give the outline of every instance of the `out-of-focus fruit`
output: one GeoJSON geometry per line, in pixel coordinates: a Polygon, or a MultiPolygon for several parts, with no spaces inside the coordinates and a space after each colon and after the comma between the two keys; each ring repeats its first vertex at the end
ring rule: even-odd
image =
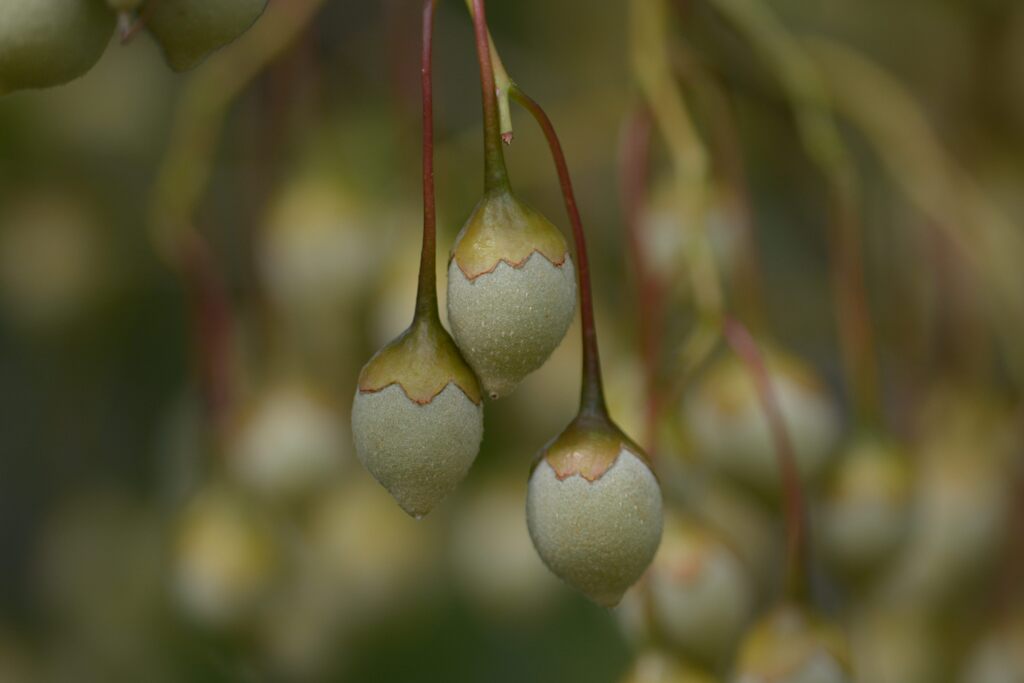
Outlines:
{"type": "Polygon", "coordinates": [[[740,650],[731,680],[735,683],[850,683],[853,681],[846,638],[838,628],[804,608],[794,604],[785,604],[773,610],[758,622],[745,638],[740,650]]]}
{"type": "Polygon", "coordinates": [[[754,590],[746,568],[731,548],[711,531],[694,520],[677,514],[666,515],[661,546],[643,580],[627,594],[623,607],[630,602],[629,613],[646,615],[652,623],[641,628],[650,635],[655,634],[663,644],[684,655],[688,660],[713,665],[723,664],[735,647],[752,613],[754,590]]]}
{"type": "Polygon", "coordinates": [[[1024,620],[1017,618],[1008,620],[989,632],[976,643],[967,659],[963,674],[960,679],[961,683],[1017,683],[1024,680],[1024,620]]]}
{"type": "Polygon", "coordinates": [[[440,519],[413,520],[397,508],[386,493],[367,476],[357,470],[346,484],[332,488],[314,503],[307,525],[307,536],[310,549],[307,566],[311,580],[322,589],[323,599],[339,606],[345,618],[356,623],[378,620],[409,606],[411,596],[427,596],[437,569],[440,543],[438,535],[440,519]]]}
{"type": "Polygon", "coordinates": [[[913,492],[912,473],[907,454],[893,442],[869,436],[854,441],[841,456],[829,478],[821,508],[818,530],[821,547],[831,563],[850,576],[862,576],[880,567],[895,556],[908,536],[913,492]]]}
{"type": "Polygon", "coordinates": [[[916,449],[915,465],[918,471],[914,506],[911,513],[912,533],[898,561],[884,579],[881,589],[887,595],[922,606],[948,604],[969,595],[970,586],[982,580],[997,559],[1007,531],[1014,477],[1007,475],[1014,456],[1020,449],[1020,431],[1016,414],[1000,402],[963,392],[953,393],[940,392],[933,397],[922,413],[920,428],[924,433],[916,449]]]}
{"type": "Polygon", "coordinates": [[[231,442],[228,453],[228,466],[237,480],[257,493],[276,498],[290,498],[307,493],[327,485],[347,458],[350,444],[340,417],[327,399],[316,393],[303,382],[292,379],[278,382],[263,390],[243,414],[231,442]]]}
{"type": "Polygon", "coordinates": [[[473,603],[499,619],[514,617],[535,617],[550,605],[558,584],[536,554],[530,539],[523,513],[523,503],[527,488],[514,480],[494,479],[473,491],[461,505],[453,521],[452,558],[459,588],[465,591],[473,603]]]}
{"type": "Polygon", "coordinates": [[[716,679],[709,674],[698,669],[690,667],[678,661],[670,655],[656,651],[648,651],[641,654],[620,683],[715,683],[716,679]]]}
{"type": "Polygon", "coordinates": [[[176,71],[188,70],[198,65],[211,53],[235,40],[251,27],[261,15],[268,0],[147,0],[144,10],[146,14],[146,26],[160,45],[171,68],[176,71]]]}
{"type": "Polygon", "coordinates": [[[0,303],[17,321],[34,328],[53,328],[71,321],[85,312],[96,302],[103,287],[107,264],[103,254],[103,237],[97,218],[87,204],[62,191],[28,192],[3,208],[0,226],[0,303]]]}
{"type": "Polygon", "coordinates": [[[173,546],[173,589],[181,610],[190,618],[205,626],[215,628],[231,627],[251,616],[269,596],[283,565],[279,540],[268,517],[245,495],[223,484],[209,484],[188,502],[179,519],[173,546]]]}
{"type": "MultiPolygon", "coordinates": [[[[721,357],[706,370],[696,387],[684,400],[683,417],[697,455],[711,466],[763,492],[777,492],[780,481],[779,467],[771,431],[750,372],[736,356],[729,354],[721,357]]],[[[836,444],[840,427],[837,410],[825,388],[809,367],[792,357],[773,351],[766,354],[765,362],[793,448],[800,475],[807,482],[823,471],[836,444]]]]}
{"type": "Polygon", "coordinates": [[[0,6],[0,95],[19,89],[48,87],[63,84],[86,73],[100,58],[114,30],[115,16],[102,0],[5,0],[0,6]]]}
{"type": "Polygon", "coordinates": [[[850,641],[854,668],[860,681],[867,683],[934,683],[941,680],[949,670],[949,664],[929,617],[905,606],[886,601],[875,601],[859,607],[850,621],[850,641]]]}

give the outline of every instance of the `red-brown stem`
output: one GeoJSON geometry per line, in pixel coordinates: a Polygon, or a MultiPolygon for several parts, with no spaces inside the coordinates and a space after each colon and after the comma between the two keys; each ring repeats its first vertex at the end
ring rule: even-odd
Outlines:
{"type": "Polygon", "coordinates": [[[499,109],[485,13],[484,0],[473,0],[473,19],[480,73],[483,103],[484,142],[485,158],[485,192],[509,189],[509,181],[504,158],[499,109]]]}
{"type": "Polygon", "coordinates": [[[233,333],[228,296],[221,276],[216,267],[208,244],[196,231],[185,231],[181,244],[180,262],[189,297],[189,307],[196,371],[208,418],[218,432],[225,426],[231,402],[231,348],[233,333]]]}
{"type": "Polygon", "coordinates": [[[840,343],[849,391],[863,426],[878,427],[881,412],[874,338],[864,278],[860,217],[846,188],[834,188],[831,202],[830,229],[830,244],[833,286],[840,343]]]}
{"type": "Polygon", "coordinates": [[[796,599],[801,597],[806,588],[805,572],[807,557],[806,553],[808,528],[803,491],[792,445],[766,365],[757,344],[744,325],[730,316],[726,316],[723,326],[723,335],[732,349],[746,366],[756,385],[758,396],[772,433],[783,486],[784,508],[787,542],[787,573],[786,590],[788,597],[796,599]]]}
{"type": "Polygon", "coordinates": [[[565,205],[572,228],[575,246],[580,295],[582,331],[583,359],[580,413],[607,418],[607,409],[603,390],[594,313],[589,261],[584,231],[564,153],[553,124],[539,104],[527,95],[517,85],[510,89],[510,96],[533,116],[545,135],[554,161],[565,205]]]}
{"type": "Polygon", "coordinates": [[[439,321],[436,285],[436,216],[433,160],[434,154],[434,140],[432,94],[432,43],[436,0],[425,0],[423,12],[422,49],[421,64],[422,110],[423,234],[415,318],[417,322],[439,321]]]}
{"type": "Polygon", "coordinates": [[[644,247],[641,222],[649,188],[649,168],[653,122],[649,110],[638,108],[625,120],[620,151],[620,188],[629,253],[636,285],[639,334],[645,386],[645,448],[652,457],[656,450],[657,420],[661,402],[661,393],[658,379],[661,353],[661,341],[664,322],[663,297],[664,283],[660,283],[650,267],[644,247]]]}

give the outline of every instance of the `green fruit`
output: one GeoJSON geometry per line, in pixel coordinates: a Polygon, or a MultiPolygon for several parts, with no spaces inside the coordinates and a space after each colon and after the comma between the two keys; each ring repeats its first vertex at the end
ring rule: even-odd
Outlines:
{"type": "Polygon", "coordinates": [[[461,505],[453,521],[451,549],[454,569],[459,589],[464,591],[471,605],[502,624],[517,619],[534,620],[552,605],[552,596],[559,588],[559,583],[547,570],[534,551],[523,516],[523,500],[527,483],[520,478],[496,477],[481,486],[477,486],[461,505]]]}
{"type": "Polygon", "coordinates": [[[842,456],[828,480],[820,518],[821,546],[831,563],[848,575],[859,576],[878,568],[893,557],[909,534],[912,491],[912,476],[907,455],[895,444],[872,437],[862,437],[853,443],[842,456]]]}
{"type": "MultiPolygon", "coordinates": [[[[774,440],[750,370],[735,356],[730,354],[722,357],[707,370],[694,390],[686,398],[683,409],[683,418],[698,456],[720,471],[763,493],[769,494],[779,491],[780,473],[774,440]]],[[[813,479],[823,471],[838,438],[840,425],[838,413],[823,385],[812,370],[794,358],[774,352],[766,355],[766,365],[791,443],[799,472],[804,480],[813,479]]]]}
{"type": "Polygon", "coordinates": [[[184,71],[195,67],[214,51],[232,42],[252,26],[262,13],[268,0],[149,0],[144,8],[147,27],[163,50],[168,63],[174,71],[184,71]]]}
{"type": "Polygon", "coordinates": [[[530,478],[527,502],[527,523],[534,545],[542,559],[552,572],[602,606],[612,607],[618,604],[626,590],[639,579],[652,560],[660,542],[662,529],[662,498],[660,488],[641,450],[616,428],[606,422],[595,423],[582,415],[540,453],[530,478]]]}
{"type": "Polygon", "coordinates": [[[99,60],[114,30],[115,16],[102,0],[4,0],[0,5],[0,95],[20,89],[48,87],[63,84],[84,74],[99,60]]]}
{"type": "Polygon", "coordinates": [[[448,312],[454,338],[489,396],[496,398],[510,393],[523,378],[541,366],[563,339],[574,315],[576,303],[576,285],[574,269],[564,238],[552,224],[504,190],[487,194],[476,207],[456,240],[448,270],[448,312]]]}
{"type": "Polygon", "coordinates": [[[682,663],[675,660],[672,656],[656,651],[648,651],[639,656],[634,664],[623,679],[621,683],[715,683],[716,679],[712,676],[702,671],[689,667],[682,663]]]}
{"type": "Polygon", "coordinates": [[[746,569],[735,552],[714,533],[694,520],[675,514],[666,515],[663,538],[656,556],[641,585],[627,595],[627,601],[641,601],[649,621],[649,629],[689,659],[711,665],[719,665],[725,661],[736,645],[753,607],[754,590],[746,569]]]}
{"type": "Polygon", "coordinates": [[[438,322],[416,322],[405,333],[378,352],[361,371],[352,411],[352,426],[357,455],[364,466],[394,497],[404,510],[415,517],[423,517],[461,482],[477,455],[483,434],[483,411],[479,387],[471,371],[462,359],[454,343],[438,322]]]}
{"type": "Polygon", "coordinates": [[[238,481],[255,492],[269,497],[287,499],[299,496],[322,487],[339,470],[349,443],[340,420],[330,403],[300,382],[288,380],[273,385],[259,395],[243,414],[231,440],[228,455],[228,468],[238,481]]]}
{"type": "Polygon", "coordinates": [[[735,683],[849,683],[853,680],[846,638],[835,626],[796,604],[785,604],[775,609],[755,625],[745,638],[740,650],[731,680],[735,683]]]}
{"type": "Polygon", "coordinates": [[[217,627],[230,626],[251,615],[271,591],[280,568],[280,549],[272,524],[257,506],[238,491],[221,485],[210,485],[191,500],[184,510],[177,529],[173,572],[175,592],[182,610],[190,617],[204,624],[217,627]]]}
{"type": "Polygon", "coordinates": [[[964,675],[961,679],[962,683],[1015,683],[1024,679],[1024,623],[1019,614],[1000,624],[975,644],[967,661],[964,675]]]}

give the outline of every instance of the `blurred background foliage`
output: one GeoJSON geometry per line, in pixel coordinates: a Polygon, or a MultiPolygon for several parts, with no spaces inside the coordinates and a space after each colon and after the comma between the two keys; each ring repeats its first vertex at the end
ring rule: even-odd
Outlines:
{"type": "MultiPolygon", "coordinates": [[[[185,164],[167,200],[167,161],[182,151],[182,117],[237,73],[230,69],[292,0],[275,0],[257,28],[192,72],[173,76],[147,34],[110,48],[90,74],[63,87],[5,96],[0,108],[0,681],[617,681],[626,674],[650,617],[629,598],[616,615],[594,606],[550,578],[530,547],[522,513],[532,454],[575,415],[579,371],[578,326],[550,361],[506,400],[487,406],[484,448],[464,487],[425,521],[409,520],[354,461],[347,412],[361,363],[406,326],[412,314],[420,236],[419,5],[405,0],[325,2],[306,29],[226,105],[222,133],[207,140],[211,167],[184,219],[207,239],[230,304],[231,410],[217,435],[204,415],[191,293],[174,261],[162,210],[205,171],[185,164]]],[[[865,683],[1000,683],[1024,676],[1020,488],[1023,309],[1024,141],[1024,4],[1010,0],[796,1],[765,3],[823,76],[857,183],[865,276],[879,366],[884,446],[901,452],[895,473],[829,475],[862,431],[844,374],[830,264],[828,180],[805,144],[784,77],[718,0],[676,0],[666,20],[675,77],[710,156],[709,200],[702,216],[727,294],[779,358],[772,367],[812,501],[818,602],[850,634],[855,665],[865,683]],[[913,513],[879,521],[884,568],[865,580],[857,553],[837,504],[862,491],[886,493],[913,513]],[[743,250],[756,252],[759,282],[742,284],[743,250]],[[883,68],[898,88],[857,67],[856,54],[883,68]]],[[[645,431],[635,276],[624,257],[625,231],[618,184],[622,123],[641,101],[632,69],[628,2],[494,1],[487,16],[508,70],[549,111],[566,148],[590,240],[609,399],[615,419],[639,439],[645,431]]],[[[711,668],[730,658],[739,630],[777,594],[783,544],[771,456],[749,384],[719,353],[681,380],[685,396],[661,415],[657,455],[664,487],[716,529],[714,543],[680,525],[682,560],[714,567],[709,613],[727,615],[711,668]]],[[[435,62],[439,241],[446,250],[481,190],[479,90],[470,22],[460,2],[439,4],[435,62]]],[[[656,137],[650,198],[643,236],[656,273],[669,285],[662,347],[677,350],[694,324],[687,242],[693,236],[671,208],[670,157],[656,137]]],[[[516,191],[561,226],[567,224],[543,137],[516,111],[516,138],[506,154],[516,191]]],[[[698,597],[675,608],[681,623],[698,597]]]]}

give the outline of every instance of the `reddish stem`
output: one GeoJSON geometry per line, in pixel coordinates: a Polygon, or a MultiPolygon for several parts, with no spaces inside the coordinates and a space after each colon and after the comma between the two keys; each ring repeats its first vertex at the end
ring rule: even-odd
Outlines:
{"type": "Polygon", "coordinates": [[[875,427],[880,419],[879,392],[874,338],[864,278],[861,229],[857,211],[846,190],[836,189],[832,201],[830,223],[832,276],[840,343],[848,386],[862,422],[875,427]]]}
{"type": "Polygon", "coordinates": [[[792,445],[770,377],[762,355],[756,343],[744,325],[730,316],[726,316],[723,327],[723,333],[729,345],[746,366],[755,383],[759,399],[771,430],[783,484],[784,508],[787,542],[787,594],[792,598],[798,598],[805,591],[806,539],[808,529],[803,490],[792,445]]]}
{"type": "Polygon", "coordinates": [[[651,270],[643,243],[642,218],[649,187],[649,168],[653,122],[649,111],[639,107],[625,122],[622,138],[620,157],[620,185],[629,254],[636,282],[638,305],[638,324],[645,385],[645,446],[649,454],[655,452],[657,419],[661,403],[661,394],[658,379],[664,323],[663,296],[664,286],[651,270]]]}
{"type": "Polygon", "coordinates": [[[434,139],[432,93],[432,45],[436,0],[424,0],[423,16],[421,68],[422,111],[423,232],[420,268],[415,317],[415,321],[439,321],[436,285],[436,215],[433,159],[434,155],[434,139]]]}
{"type": "Polygon", "coordinates": [[[576,251],[579,285],[582,329],[583,361],[580,413],[607,418],[607,410],[603,389],[594,312],[589,262],[584,231],[564,153],[553,124],[541,106],[517,86],[513,86],[509,94],[533,116],[545,135],[554,161],[566,209],[571,223],[576,251]]]}
{"type": "Polygon", "coordinates": [[[181,243],[181,260],[183,275],[189,294],[189,310],[196,366],[200,387],[210,421],[219,429],[225,426],[231,400],[231,342],[233,334],[229,302],[222,278],[218,272],[207,242],[196,231],[187,231],[181,243]]]}

